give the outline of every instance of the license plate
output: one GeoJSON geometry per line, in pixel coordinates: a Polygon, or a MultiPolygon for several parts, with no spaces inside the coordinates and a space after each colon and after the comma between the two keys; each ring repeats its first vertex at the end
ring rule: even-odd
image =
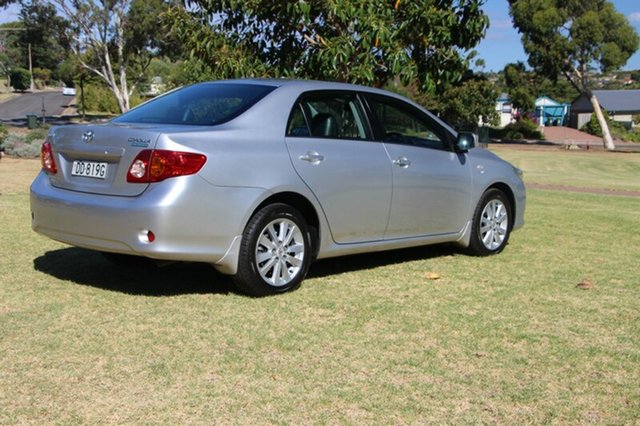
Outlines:
{"type": "Polygon", "coordinates": [[[73,162],[72,171],[72,176],[80,176],[101,179],[105,179],[107,174],[107,163],[100,162],[96,162],[84,161],[77,160],[73,162]]]}

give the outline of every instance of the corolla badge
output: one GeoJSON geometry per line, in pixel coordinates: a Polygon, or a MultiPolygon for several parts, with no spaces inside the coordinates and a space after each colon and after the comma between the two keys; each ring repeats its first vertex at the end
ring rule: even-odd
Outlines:
{"type": "Polygon", "coordinates": [[[127,141],[131,144],[132,147],[143,147],[145,148],[149,146],[151,142],[151,139],[139,138],[134,137],[130,137],[127,141]]]}
{"type": "Polygon", "coordinates": [[[93,131],[91,130],[90,130],[83,133],[82,138],[83,142],[88,143],[92,142],[93,139],[95,135],[93,131]]]}

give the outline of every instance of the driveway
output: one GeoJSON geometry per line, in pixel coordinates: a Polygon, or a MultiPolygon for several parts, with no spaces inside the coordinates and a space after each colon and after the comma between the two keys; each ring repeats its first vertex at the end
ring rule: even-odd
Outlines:
{"type": "Polygon", "coordinates": [[[543,131],[546,141],[555,143],[568,145],[573,144],[603,145],[602,138],[572,128],[559,126],[546,126],[543,131]]]}
{"type": "Polygon", "coordinates": [[[63,111],[73,102],[74,97],[67,96],[63,96],[61,91],[48,91],[44,92],[27,93],[12,98],[0,104],[0,121],[7,122],[25,119],[27,114],[33,113],[41,117],[43,113],[43,105],[45,110],[44,115],[48,117],[62,115],[63,111]]]}

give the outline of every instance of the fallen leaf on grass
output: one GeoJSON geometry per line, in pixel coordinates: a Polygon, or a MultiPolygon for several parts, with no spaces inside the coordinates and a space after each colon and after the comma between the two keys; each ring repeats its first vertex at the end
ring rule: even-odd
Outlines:
{"type": "Polygon", "coordinates": [[[431,280],[436,280],[440,279],[440,275],[434,272],[427,272],[425,275],[426,279],[431,280]]]}
{"type": "Polygon", "coordinates": [[[595,287],[593,283],[587,278],[584,278],[582,282],[578,283],[576,286],[576,288],[585,289],[591,289],[595,287]]]}

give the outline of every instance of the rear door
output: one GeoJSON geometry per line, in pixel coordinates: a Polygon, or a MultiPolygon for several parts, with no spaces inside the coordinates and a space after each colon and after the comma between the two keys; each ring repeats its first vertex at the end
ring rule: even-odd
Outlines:
{"type": "Polygon", "coordinates": [[[49,177],[54,186],[75,191],[109,195],[134,196],[141,194],[147,188],[148,184],[135,184],[127,183],[127,173],[135,157],[144,149],[154,149],[159,133],[151,127],[125,125],[108,124],[104,125],[83,125],[58,127],[49,135],[58,169],[58,173],[49,177]]]}
{"type": "Polygon", "coordinates": [[[361,102],[356,94],[349,92],[313,92],[305,95],[295,104],[288,123],[286,142],[294,168],[319,201],[328,221],[334,241],[338,243],[353,243],[379,240],[383,239],[388,218],[391,199],[391,167],[383,144],[372,140],[372,133],[365,119],[361,102]]]}

